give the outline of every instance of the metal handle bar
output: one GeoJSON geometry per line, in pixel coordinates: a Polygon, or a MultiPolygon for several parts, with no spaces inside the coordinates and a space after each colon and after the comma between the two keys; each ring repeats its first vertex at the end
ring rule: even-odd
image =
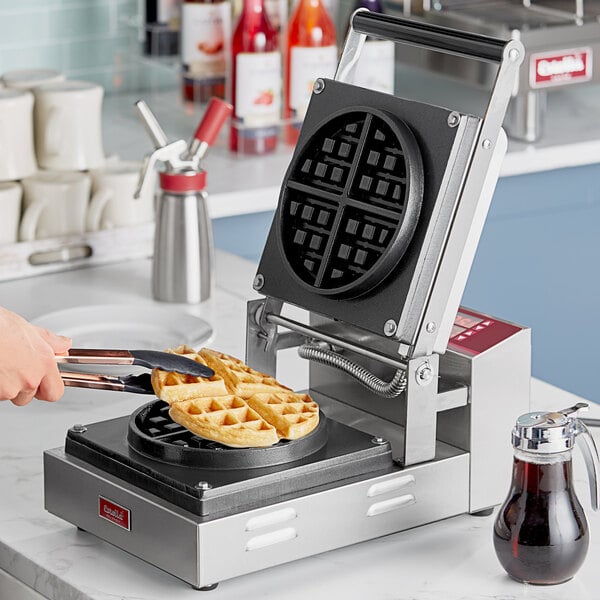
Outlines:
{"type": "Polygon", "coordinates": [[[490,136],[494,138],[503,121],[507,105],[514,87],[519,67],[524,57],[524,47],[518,39],[504,40],[416,21],[395,16],[375,13],[362,8],[354,12],[351,19],[351,24],[334,80],[352,83],[356,66],[367,35],[389,40],[398,43],[405,43],[467,58],[498,64],[498,69],[486,112],[482,134],[490,136]],[[493,134],[488,135],[488,128],[493,134]]]}
{"type": "Polygon", "coordinates": [[[442,52],[489,62],[498,63],[502,61],[504,49],[508,41],[427,23],[419,22],[389,15],[361,10],[357,10],[352,17],[352,27],[356,32],[400,43],[404,43],[442,52]]]}

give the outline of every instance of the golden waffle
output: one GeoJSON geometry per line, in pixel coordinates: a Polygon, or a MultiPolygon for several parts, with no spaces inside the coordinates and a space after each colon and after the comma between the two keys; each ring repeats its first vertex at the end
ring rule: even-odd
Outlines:
{"type": "Polygon", "coordinates": [[[275,392],[279,391],[293,393],[290,389],[282,385],[274,378],[270,376],[259,372],[253,369],[238,359],[233,357],[207,348],[200,349],[200,355],[208,366],[218,375],[222,377],[230,393],[245,399],[250,397],[255,394],[275,392]]]}
{"type": "Polygon", "coordinates": [[[279,441],[279,437],[274,426],[268,423],[241,398],[231,395],[209,398],[197,398],[172,404],[169,413],[172,420],[182,425],[195,434],[203,438],[215,441],[232,447],[265,447],[273,445],[279,441]]]}
{"type": "MultiPolygon", "coordinates": [[[[171,405],[175,403],[201,397],[211,397],[227,395],[229,393],[221,376],[217,373],[209,378],[204,378],[153,369],[151,376],[152,387],[157,397],[171,405]]],[[[206,365],[205,360],[194,350],[187,346],[183,345],[173,349],[166,350],[167,352],[185,356],[201,364],[206,365]]]]}
{"type": "Polygon", "coordinates": [[[274,426],[281,438],[293,440],[303,437],[315,429],[319,422],[319,407],[308,394],[297,394],[290,392],[277,392],[256,394],[246,400],[249,406],[253,409],[267,422],[274,426]]]}

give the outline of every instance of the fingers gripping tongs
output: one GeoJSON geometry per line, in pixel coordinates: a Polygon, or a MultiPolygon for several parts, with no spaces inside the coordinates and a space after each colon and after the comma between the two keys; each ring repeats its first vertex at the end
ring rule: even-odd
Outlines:
{"type": "MultiPolygon", "coordinates": [[[[138,365],[151,369],[155,368],[171,372],[175,372],[196,377],[208,378],[214,375],[212,369],[187,357],[171,353],[149,350],[76,349],[70,349],[67,355],[56,355],[56,362],[60,364],[131,365],[138,365]]],[[[135,375],[115,376],[100,374],[84,373],[61,371],[61,376],[65,386],[148,394],[154,393],[151,383],[150,373],[135,375]]]]}

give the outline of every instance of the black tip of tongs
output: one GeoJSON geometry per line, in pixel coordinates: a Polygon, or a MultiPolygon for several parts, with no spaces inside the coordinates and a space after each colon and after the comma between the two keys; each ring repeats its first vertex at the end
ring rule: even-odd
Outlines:
{"type": "Polygon", "coordinates": [[[130,353],[135,358],[133,364],[143,366],[151,369],[155,368],[166,371],[179,373],[196,377],[210,378],[214,375],[214,371],[208,367],[184,356],[170,353],[150,350],[131,350],[130,353]]]}
{"type": "Polygon", "coordinates": [[[149,373],[144,373],[137,375],[131,375],[123,376],[119,378],[123,385],[123,390],[121,391],[142,394],[155,394],[151,382],[151,377],[149,373]]]}

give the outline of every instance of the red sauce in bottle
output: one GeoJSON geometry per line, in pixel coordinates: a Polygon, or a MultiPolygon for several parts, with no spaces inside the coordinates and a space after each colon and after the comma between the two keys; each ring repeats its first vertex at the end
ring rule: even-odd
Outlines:
{"type": "Polygon", "coordinates": [[[267,15],[263,0],[244,0],[243,9],[236,26],[232,42],[232,103],[234,107],[234,118],[244,121],[246,126],[238,128],[234,123],[230,130],[230,149],[235,152],[239,151],[245,154],[263,154],[274,151],[277,147],[281,105],[281,91],[282,79],[278,32],[272,25],[267,15]]]}

